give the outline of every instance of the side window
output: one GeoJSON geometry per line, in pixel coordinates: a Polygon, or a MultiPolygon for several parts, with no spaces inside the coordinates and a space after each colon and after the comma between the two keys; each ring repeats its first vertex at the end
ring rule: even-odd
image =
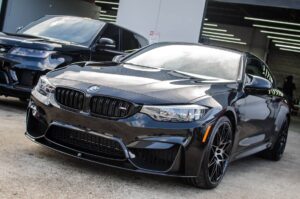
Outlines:
{"type": "Polygon", "coordinates": [[[135,34],[134,35],[134,36],[138,41],[140,45],[140,47],[143,47],[148,45],[149,44],[148,40],[139,35],[135,34]]]}
{"type": "Polygon", "coordinates": [[[116,50],[119,50],[120,48],[120,28],[119,28],[116,26],[109,24],[108,24],[104,32],[101,37],[102,38],[108,38],[114,40],[116,43],[116,50]]]}
{"type": "Polygon", "coordinates": [[[266,80],[267,78],[275,87],[275,81],[268,67],[263,63],[263,76],[266,80]]]}
{"type": "Polygon", "coordinates": [[[266,65],[264,63],[257,59],[251,58],[252,59],[248,59],[246,69],[246,73],[252,75],[258,76],[264,78],[268,80],[274,85],[274,83],[275,83],[272,75],[270,71],[266,65]]]}
{"type": "Polygon", "coordinates": [[[263,72],[263,68],[262,64],[259,60],[255,59],[249,59],[247,60],[246,73],[248,74],[261,77],[265,78],[264,77],[263,72]]]}
{"type": "Polygon", "coordinates": [[[130,52],[136,50],[134,49],[139,49],[141,46],[138,40],[132,32],[125,30],[123,30],[122,39],[122,43],[123,43],[122,47],[122,51],[126,52],[130,52]]]}

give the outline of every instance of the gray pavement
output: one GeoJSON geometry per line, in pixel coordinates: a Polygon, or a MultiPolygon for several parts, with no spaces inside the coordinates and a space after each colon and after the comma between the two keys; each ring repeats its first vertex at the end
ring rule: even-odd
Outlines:
{"type": "Polygon", "coordinates": [[[72,158],[50,150],[31,142],[24,137],[25,125],[25,115],[26,105],[21,103],[14,99],[0,97],[0,199],[5,198],[51,198],[55,199],[62,198],[153,198],[199,198],[203,199],[208,198],[231,198],[268,198],[289,199],[300,198],[299,194],[300,188],[300,119],[294,119],[289,135],[287,148],[283,158],[280,162],[273,162],[256,157],[251,157],[232,163],[221,185],[216,189],[207,191],[194,188],[186,185],[177,179],[130,173],[93,164],[72,158]]]}

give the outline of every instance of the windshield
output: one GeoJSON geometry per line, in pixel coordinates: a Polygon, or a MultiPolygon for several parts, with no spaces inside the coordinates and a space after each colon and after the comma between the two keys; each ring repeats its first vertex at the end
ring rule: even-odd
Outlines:
{"type": "Polygon", "coordinates": [[[156,44],[148,47],[131,56],[123,61],[124,63],[148,67],[162,68],[163,69],[182,72],[191,76],[202,78],[204,77],[211,78],[229,80],[237,80],[238,75],[241,61],[242,55],[238,53],[210,47],[197,45],[175,44],[172,45],[168,44],[156,44]]]}
{"type": "Polygon", "coordinates": [[[28,35],[32,35],[41,37],[45,37],[51,39],[65,41],[82,45],[89,46],[100,30],[106,23],[99,21],[86,18],[75,17],[63,16],[47,16],[31,24],[23,29],[19,33],[28,35]]]}

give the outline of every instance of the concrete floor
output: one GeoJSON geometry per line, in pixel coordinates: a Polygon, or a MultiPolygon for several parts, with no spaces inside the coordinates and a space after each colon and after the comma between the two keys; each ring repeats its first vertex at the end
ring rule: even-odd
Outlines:
{"type": "Polygon", "coordinates": [[[300,119],[294,119],[289,135],[288,144],[282,161],[278,162],[272,162],[256,157],[251,157],[232,163],[221,185],[216,189],[207,191],[194,188],[187,185],[176,179],[137,174],[125,172],[96,165],[82,161],[57,153],[33,143],[24,137],[25,125],[25,115],[26,105],[19,102],[13,99],[0,98],[0,198],[75,198],[176,198],[240,198],[299,198],[300,182],[300,119]]]}

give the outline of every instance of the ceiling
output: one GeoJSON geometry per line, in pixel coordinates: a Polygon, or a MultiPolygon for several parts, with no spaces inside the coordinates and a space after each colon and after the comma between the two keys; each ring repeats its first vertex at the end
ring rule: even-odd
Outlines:
{"type": "MultiPolygon", "coordinates": [[[[206,13],[206,20],[204,26],[204,36],[212,38],[216,40],[222,40],[226,42],[227,38],[230,42],[234,42],[241,45],[247,45],[244,41],[239,38],[229,38],[233,36],[226,30],[218,28],[218,24],[222,24],[257,28],[271,40],[274,46],[293,52],[300,52],[300,10],[274,7],[251,5],[245,4],[244,0],[242,4],[234,3],[227,3],[231,1],[239,2],[239,0],[209,0],[206,13]]],[[[96,0],[95,3],[101,7],[100,20],[114,23],[116,22],[119,5],[119,0],[96,0]]],[[[265,2],[267,0],[256,2],[258,0],[246,0],[254,3],[265,2]]],[[[274,0],[274,3],[283,2],[281,1],[274,0]]]]}
{"type": "Polygon", "coordinates": [[[261,6],[246,5],[242,4],[224,3],[217,2],[213,1],[209,1],[207,9],[207,17],[212,21],[220,23],[225,23],[233,25],[246,26],[251,26],[252,23],[244,19],[245,16],[252,17],[268,19],[291,22],[300,23],[300,11],[291,9],[271,7],[261,6]]]}
{"type": "MultiPolygon", "coordinates": [[[[220,41],[220,33],[219,24],[256,28],[268,38],[272,41],[271,44],[278,49],[295,53],[300,53],[300,11],[295,9],[279,8],[275,7],[259,6],[232,3],[228,3],[213,1],[209,1],[207,8],[206,21],[204,24],[204,29],[210,27],[207,25],[215,25],[215,31],[211,30],[209,34],[205,34],[203,38],[214,39],[217,34],[220,41]]],[[[225,34],[221,34],[222,42],[228,42],[232,41],[232,36],[228,35],[227,30],[225,34]]],[[[241,45],[246,45],[243,41],[239,41],[241,45]]]]}
{"type": "Polygon", "coordinates": [[[103,21],[115,23],[113,22],[116,22],[117,14],[119,6],[119,0],[97,0],[95,1],[96,5],[97,5],[101,7],[100,17],[99,19],[103,21]]]}

